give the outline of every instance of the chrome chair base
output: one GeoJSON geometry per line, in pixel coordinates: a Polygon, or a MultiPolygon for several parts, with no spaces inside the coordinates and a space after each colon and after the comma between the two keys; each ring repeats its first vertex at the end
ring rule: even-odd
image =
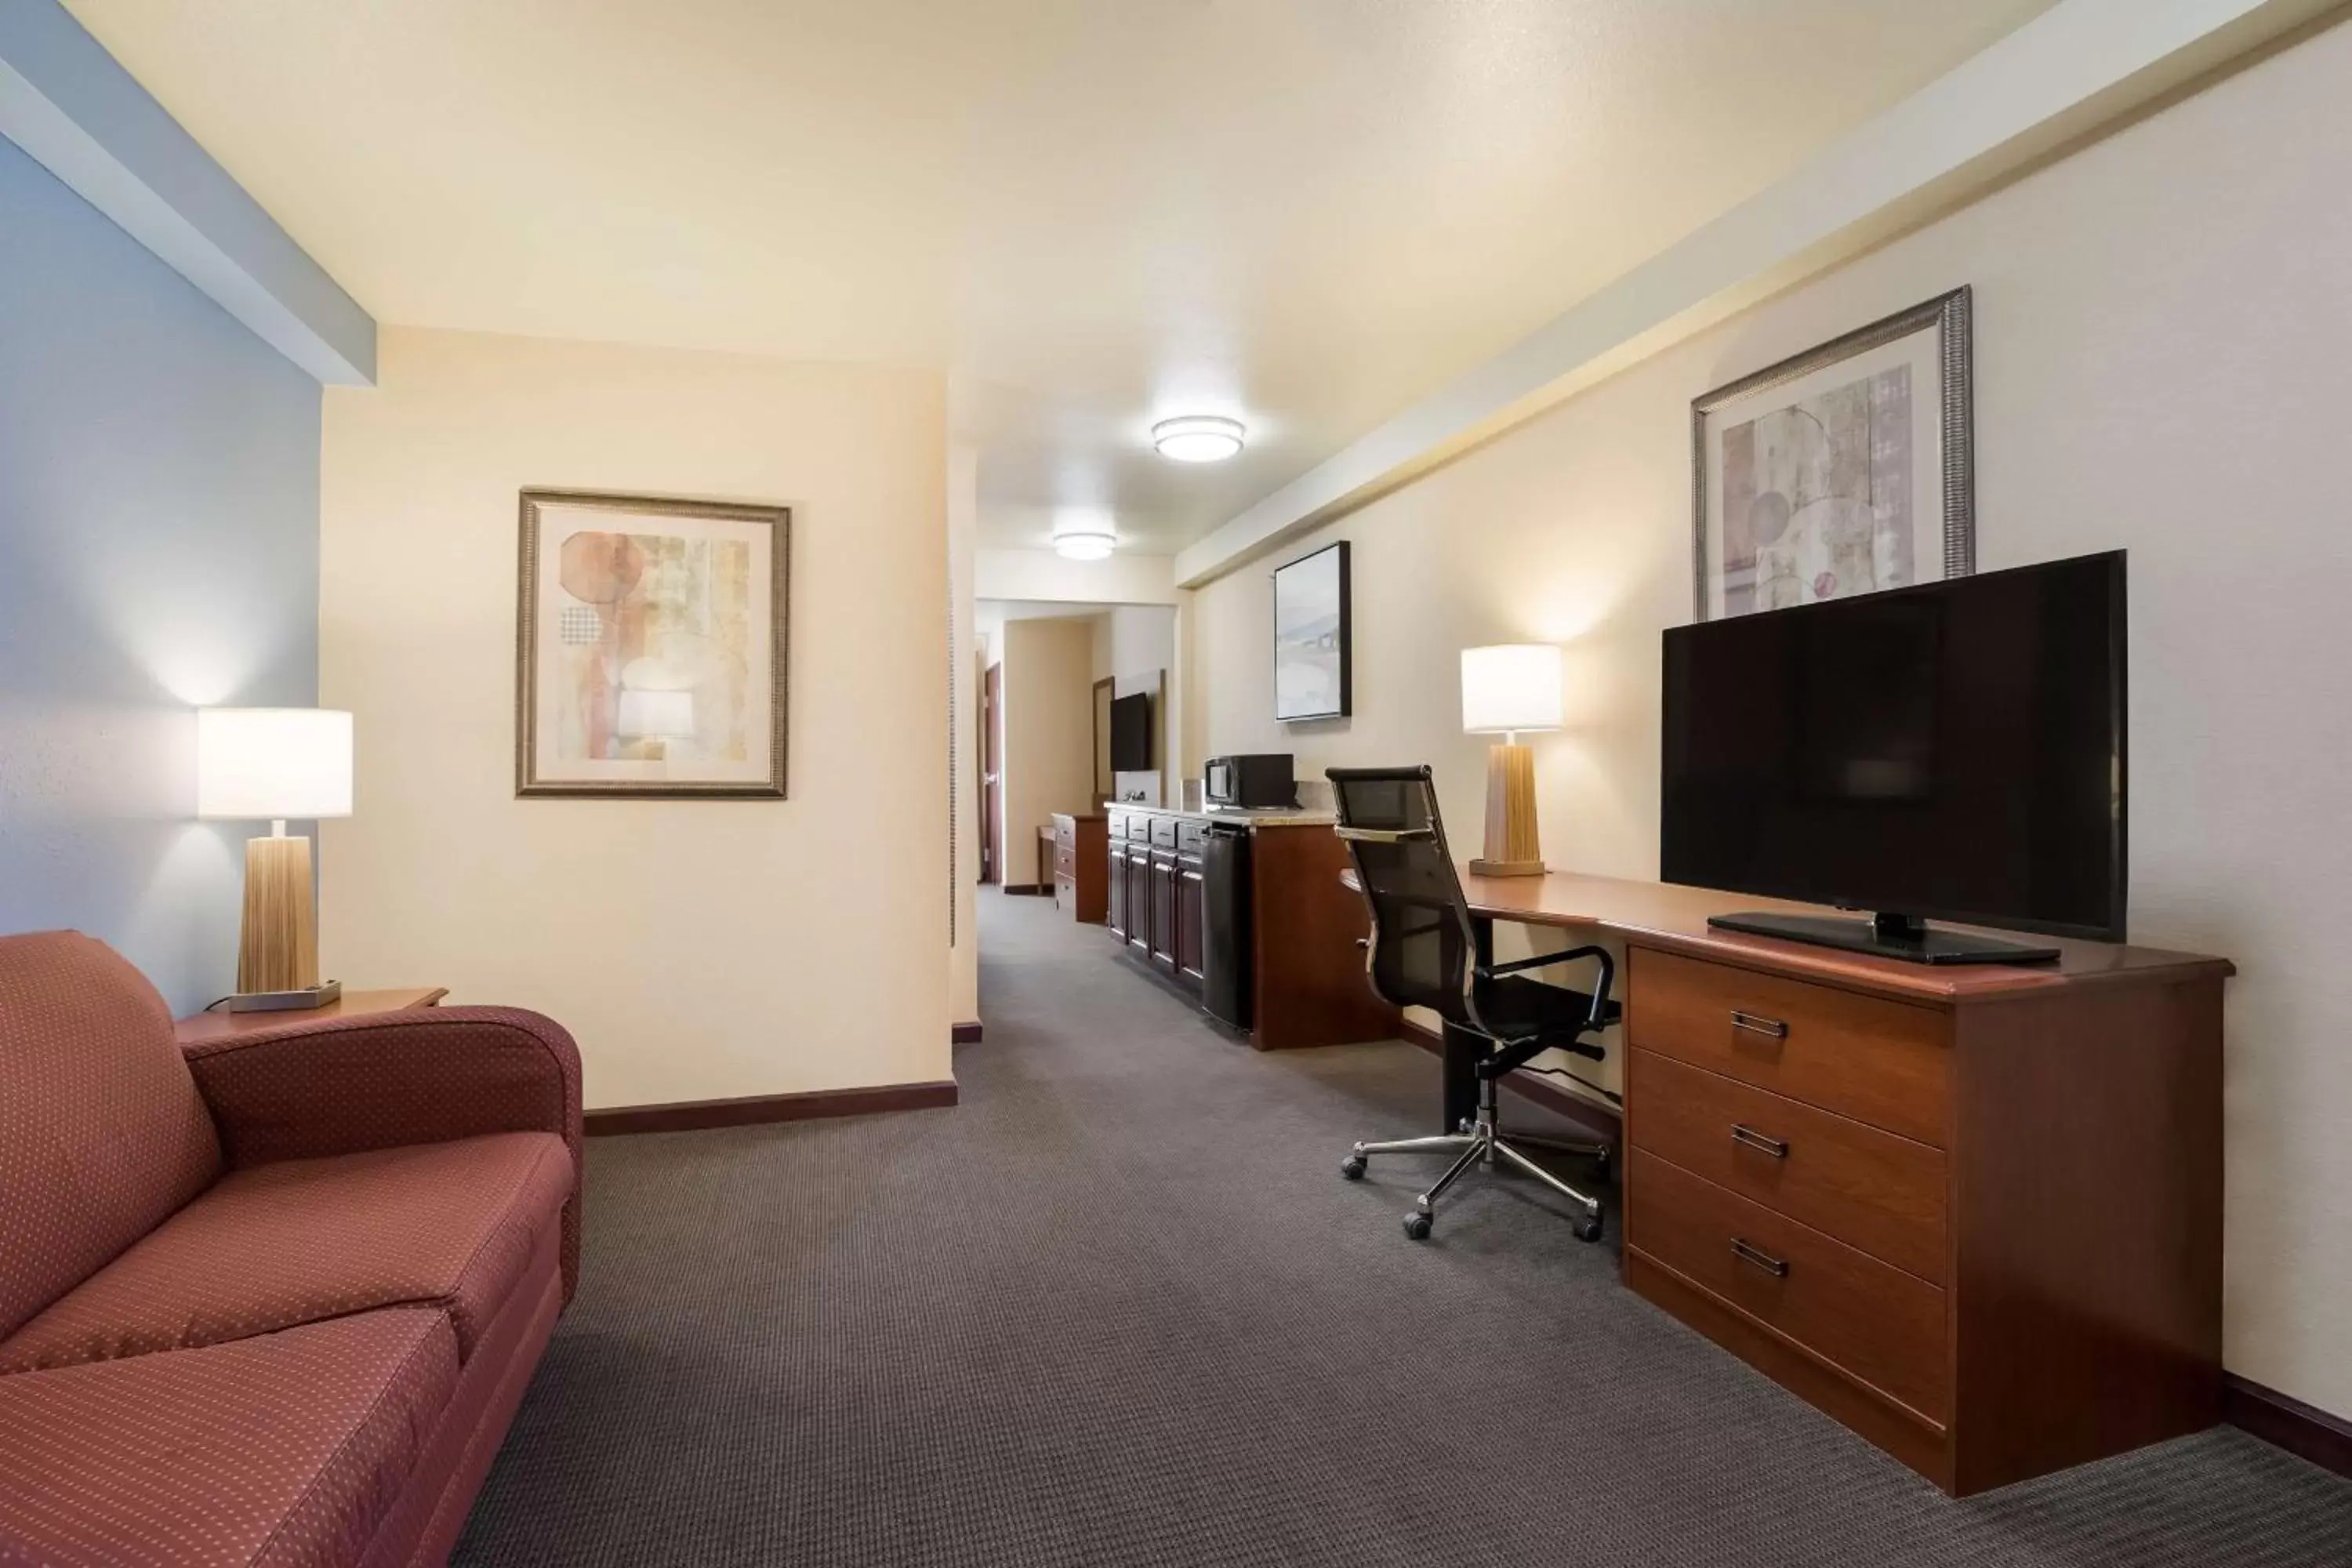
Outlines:
{"type": "Polygon", "coordinates": [[[1602,1232],[1602,1205],[1538,1165],[1514,1144],[1594,1159],[1604,1177],[1611,1154],[1610,1146],[1522,1133],[1505,1138],[1497,1123],[1495,1085],[1489,1081],[1478,1118],[1464,1121],[1460,1133],[1355,1143],[1340,1170],[1349,1180],[1360,1179],[1372,1154],[1451,1152],[1458,1156],[1431,1187],[1417,1197],[1415,1209],[1404,1217],[1403,1226],[1408,1237],[1424,1239],[1432,1233],[1436,1200],[1476,1164],[1494,1168],[1498,1162],[1529,1176],[1576,1205],[1579,1212],[1571,1221],[1571,1233],[1583,1242],[1598,1241],[1602,1232]]]}

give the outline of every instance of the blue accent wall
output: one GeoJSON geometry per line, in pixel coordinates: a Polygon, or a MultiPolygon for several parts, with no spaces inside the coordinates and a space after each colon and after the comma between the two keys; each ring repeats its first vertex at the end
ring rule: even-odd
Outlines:
{"type": "Polygon", "coordinates": [[[317,692],[320,385],[5,140],[0,142],[0,932],[73,926],[110,942],[140,965],[183,1014],[233,988],[246,827],[194,821],[193,709],[199,705],[314,705],[317,692]]]}

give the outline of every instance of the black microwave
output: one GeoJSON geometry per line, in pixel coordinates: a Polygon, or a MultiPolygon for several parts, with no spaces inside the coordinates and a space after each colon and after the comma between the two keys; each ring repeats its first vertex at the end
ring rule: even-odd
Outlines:
{"type": "Polygon", "coordinates": [[[1209,806],[1255,809],[1286,808],[1297,805],[1292,753],[1259,753],[1213,757],[1206,763],[1203,777],[1203,803],[1209,806]]]}

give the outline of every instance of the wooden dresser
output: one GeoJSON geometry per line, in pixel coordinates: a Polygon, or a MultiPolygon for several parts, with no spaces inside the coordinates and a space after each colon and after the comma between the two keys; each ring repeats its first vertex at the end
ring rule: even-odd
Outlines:
{"type": "Polygon", "coordinates": [[[1623,1270],[1628,1286],[1957,1494],[1969,1494],[2205,1428],[2221,1415],[2222,990],[2232,966],[2218,958],[2074,941],[2053,965],[1931,967],[1712,930],[1708,913],[1795,905],[1654,884],[1559,875],[1517,880],[1465,878],[1474,911],[1484,919],[1599,930],[1625,946],[1623,1270]]]}
{"type": "Polygon", "coordinates": [[[1081,923],[1104,923],[1108,912],[1106,819],[1105,816],[1057,813],[1052,816],[1053,840],[1052,890],[1056,907],[1081,923]]]}

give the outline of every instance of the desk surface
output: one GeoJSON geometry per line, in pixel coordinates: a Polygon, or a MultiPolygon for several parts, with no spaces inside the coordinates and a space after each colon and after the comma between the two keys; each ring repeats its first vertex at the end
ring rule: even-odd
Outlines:
{"type": "Polygon", "coordinates": [[[1462,871],[1461,881],[1474,913],[1489,919],[1545,927],[1598,929],[1649,946],[1809,978],[1837,986],[1932,1005],[2124,977],[2145,981],[2176,970],[2180,977],[2235,972],[2224,959],[2162,950],[2064,939],[2032,939],[2062,949],[2058,963],[2032,965],[1927,965],[1709,928],[1709,915],[1741,912],[1838,913],[1821,907],[1696,888],[1562,872],[1526,878],[1483,878],[1462,871]]]}

